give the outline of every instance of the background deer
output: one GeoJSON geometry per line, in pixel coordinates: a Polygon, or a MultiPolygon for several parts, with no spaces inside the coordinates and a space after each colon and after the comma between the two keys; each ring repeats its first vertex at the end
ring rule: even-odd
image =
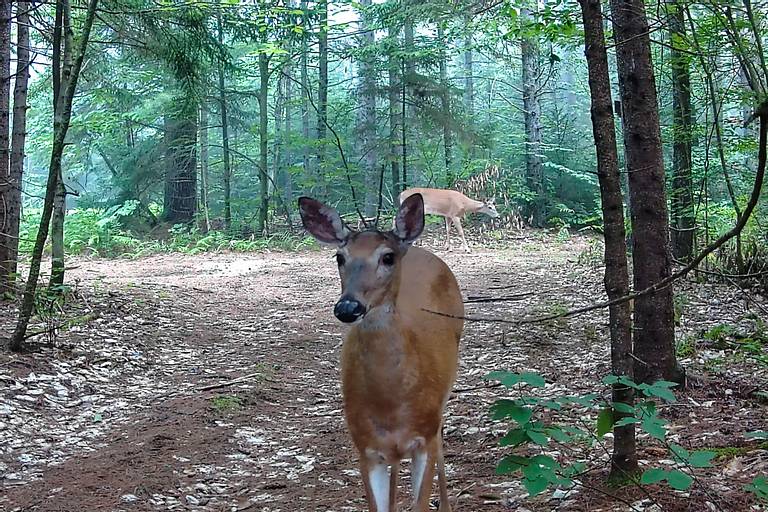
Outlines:
{"type": "Polygon", "coordinates": [[[451,250],[450,235],[450,228],[452,223],[456,225],[457,230],[462,240],[462,247],[465,251],[470,252],[461,223],[461,218],[467,213],[483,213],[493,218],[499,217],[493,198],[484,202],[471,199],[460,192],[452,190],[421,188],[412,188],[404,191],[399,195],[401,204],[406,198],[418,193],[423,197],[425,213],[444,216],[446,225],[446,250],[451,250]]]}
{"type": "Polygon", "coordinates": [[[438,473],[441,512],[450,512],[442,449],[442,418],[446,401],[455,380],[463,321],[426,312],[430,310],[463,317],[463,302],[455,277],[446,264],[432,253],[409,245],[422,233],[424,225],[424,205],[421,194],[413,194],[401,203],[392,232],[370,231],[352,231],[346,227],[335,210],[313,199],[303,197],[298,200],[304,227],[319,241],[337,246],[337,258],[343,293],[333,309],[338,320],[352,325],[343,344],[341,359],[342,389],[346,421],[353,441],[360,455],[360,466],[369,510],[377,512],[395,512],[399,465],[402,459],[412,458],[411,476],[414,511],[427,512],[436,468],[438,473]]]}

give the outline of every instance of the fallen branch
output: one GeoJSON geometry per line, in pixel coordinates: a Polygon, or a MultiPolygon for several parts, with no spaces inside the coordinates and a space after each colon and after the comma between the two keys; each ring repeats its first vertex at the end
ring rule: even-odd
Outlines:
{"type": "Polygon", "coordinates": [[[214,384],[198,388],[198,391],[208,391],[213,389],[217,389],[227,387],[248,381],[249,380],[258,377],[263,377],[263,371],[261,371],[230,380],[222,383],[214,384]]]}
{"type": "Polygon", "coordinates": [[[534,295],[534,292],[527,292],[518,294],[499,297],[475,296],[469,296],[466,300],[462,301],[466,304],[473,303],[485,303],[500,302],[521,300],[524,298],[534,295]]]}

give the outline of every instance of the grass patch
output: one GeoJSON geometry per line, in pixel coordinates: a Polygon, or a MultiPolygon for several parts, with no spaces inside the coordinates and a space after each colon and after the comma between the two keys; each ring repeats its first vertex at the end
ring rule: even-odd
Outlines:
{"type": "Polygon", "coordinates": [[[232,413],[242,409],[244,404],[242,399],[234,395],[219,395],[210,399],[212,408],[216,411],[222,414],[232,413]]]}
{"type": "Polygon", "coordinates": [[[717,461],[728,461],[736,457],[744,455],[755,450],[764,450],[768,449],[768,441],[764,441],[755,446],[756,445],[748,446],[728,446],[708,448],[706,449],[713,452],[716,454],[715,459],[717,461]]]}

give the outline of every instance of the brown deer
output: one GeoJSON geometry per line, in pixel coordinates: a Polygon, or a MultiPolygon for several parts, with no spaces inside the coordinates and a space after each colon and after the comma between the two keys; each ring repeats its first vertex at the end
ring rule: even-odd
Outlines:
{"type": "Polygon", "coordinates": [[[442,448],[442,418],[446,402],[456,377],[459,343],[463,328],[463,302],[455,277],[446,264],[436,256],[411,244],[422,232],[424,225],[424,206],[421,194],[414,194],[401,202],[392,231],[351,231],[334,209],[306,196],[298,200],[303,225],[318,241],[337,246],[336,258],[342,285],[341,296],[334,308],[335,316],[350,327],[343,345],[341,357],[342,390],[346,422],[353,442],[360,454],[360,468],[369,510],[373,512],[396,512],[399,465],[403,459],[412,459],[411,476],[414,511],[427,512],[435,474],[437,468],[441,512],[450,512],[442,448]],[[436,315],[427,311],[439,312],[459,318],[436,315]]]}
{"type": "Polygon", "coordinates": [[[412,195],[417,193],[422,195],[426,214],[442,215],[445,219],[446,227],[446,250],[451,251],[450,232],[451,223],[455,224],[459,235],[462,240],[462,247],[466,252],[470,252],[461,223],[461,218],[467,213],[483,213],[493,218],[499,217],[493,199],[486,201],[480,201],[474,200],[457,191],[453,190],[422,188],[412,188],[404,191],[400,194],[400,202],[412,195]]]}

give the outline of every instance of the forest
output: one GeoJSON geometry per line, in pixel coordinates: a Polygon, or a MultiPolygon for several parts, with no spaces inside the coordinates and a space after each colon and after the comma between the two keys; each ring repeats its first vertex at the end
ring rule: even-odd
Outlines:
{"type": "Polygon", "coordinates": [[[0,0],[0,511],[186,510],[269,511],[727,511],[768,510],[768,208],[762,197],[768,142],[768,3],[764,0],[421,0],[0,0]],[[382,414],[375,435],[418,429],[405,411],[429,421],[429,436],[399,442],[394,459],[363,445],[356,418],[382,414]],[[373,324],[403,346],[390,373],[368,330],[373,324]],[[376,237],[375,280],[356,256],[376,237]],[[354,286],[377,287],[383,306],[358,302],[354,286]],[[355,339],[371,342],[358,372],[349,360],[355,339]],[[460,337],[458,356],[434,343],[454,328],[460,337]],[[448,387],[428,415],[428,395],[443,379],[448,387]],[[374,379],[382,378],[384,397],[375,394],[374,379]]]}

